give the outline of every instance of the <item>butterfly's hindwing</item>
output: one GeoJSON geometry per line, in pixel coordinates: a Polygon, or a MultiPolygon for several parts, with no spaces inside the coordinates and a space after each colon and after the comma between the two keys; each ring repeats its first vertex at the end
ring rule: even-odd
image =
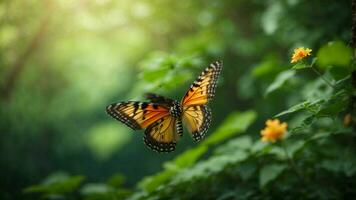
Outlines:
{"type": "Polygon", "coordinates": [[[124,102],[112,104],[107,106],[106,110],[109,115],[118,120],[122,122],[131,128],[137,130],[142,129],[147,127],[161,118],[169,115],[169,109],[163,106],[153,103],[129,101],[130,102],[124,102]]]}
{"type": "Polygon", "coordinates": [[[218,77],[222,69],[222,63],[217,61],[210,64],[200,75],[194,82],[190,87],[186,94],[185,95],[182,100],[182,104],[183,106],[194,105],[202,105],[208,103],[214,96],[218,77]]]}
{"type": "Polygon", "coordinates": [[[210,108],[206,105],[192,105],[194,106],[189,106],[184,109],[183,112],[182,118],[184,123],[188,130],[192,135],[192,136],[195,141],[199,141],[204,138],[205,134],[207,131],[210,125],[211,121],[211,112],[210,108]]]}
{"type": "Polygon", "coordinates": [[[170,152],[175,150],[175,147],[178,140],[180,136],[178,133],[182,131],[177,124],[182,123],[179,120],[169,115],[162,118],[158,120],[154,123],[149,126],[145,131],[144,141],[147,146],[153,150],[161,153],[162,152],[170,152]]]}

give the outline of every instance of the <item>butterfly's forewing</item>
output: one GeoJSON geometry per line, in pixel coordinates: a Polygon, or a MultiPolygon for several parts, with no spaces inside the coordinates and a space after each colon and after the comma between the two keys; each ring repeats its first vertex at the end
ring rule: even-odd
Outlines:
{"type": "Polygon", "coordinates": [[[155,103],[151,103],[141,102],[129,101],[131,102],[124,102],[112,104],[107,106],[106,110],[109,115],[118,120],[122,122],[131,128],[137,130],[146,128],[158,120],[168,115],[169,115],[169,110],[167,107],[159,105],[155,103]]]}
{"type": "Polygon", "coordinates": [[[218,77],[222,69],[222,63],[220,62],[213,62],[206,68],[194,82],[190,87],[190,88],[186,93],[182,100],[182,106],[197,105],[203,105],[209,102],[214,96],[218,77]]]}
{"type": "Polygon", "coordinates": [[[149,126],[145,131],[144,141],[147,146],[154,150],[158,152],[170,152],[175,150],[175,147],[178,140],[180,136],[180,132],[182,132],[181,124],[180,120],[175,118],[170,115],[168,115],[158,120],[154,123],[149,126]]]}
{"type": "Polygon", "coordinates": [[[192,136],[194,140],[199,141],[204,137],[206,132],[210,125],[211,119],[211,112],[209,108],[206,104],[214,97],[218,77],[222,69],[222,62],[214,62],[209,65],[200,75],[194,82],[190,87],[186,94],[183,98],[181,103],[183,108],[182,119],[192,136]]]}

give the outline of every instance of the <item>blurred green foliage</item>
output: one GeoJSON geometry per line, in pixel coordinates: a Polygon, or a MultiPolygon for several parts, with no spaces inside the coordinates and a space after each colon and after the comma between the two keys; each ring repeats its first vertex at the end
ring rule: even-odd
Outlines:
{"type": "Polygon", "coordinates": [[[251,0],[196,1],[132,0],[83,0],[79,1],[39,0],[26,1],[12,0],[0,2],[0,199],[221,199],[347,199],[356,195],[355,108],[354,62],[353,51],[349,44],[351,36],[351,1],[313,0],[273,0],[265,1],[251,0]],[[142,131],[135,132],[105,115],[105,106],[114,102],[130,100],[143,100],[143,92],[154,92],[179,100],[205,66],[215,60],[223,60],[224,66],[214,100],[209,104],[213,113],[213,121],[205,140],[199,143],[192,142],[186,131],[175,152],[168,154],[156,154],[142,144],[142,131]],[[275,143],[265,143],[260,141],[260,132],[266,120],[275,117],[288,123],[288,132],[283,140],[275,143]],[[294,48],[302,46],[312,48],[312,55],[294,65],[289,62],[294,48]]]}

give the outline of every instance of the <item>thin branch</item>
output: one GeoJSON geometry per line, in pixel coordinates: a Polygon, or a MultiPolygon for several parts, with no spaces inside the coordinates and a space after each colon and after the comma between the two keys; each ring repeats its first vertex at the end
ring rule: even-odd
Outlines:
{"type": "Polygon", "coordinates": [[[309,68],[310,68],[319,76],[323,79],[326,84],[332,88],[335,88],[333,84],[332,84],[318,71],[314,66],[316,62],[316,60],[318,59],[314,58],[309,68]]]}
{"type": "Polygon", "coordinates": [[[318,70],[313,66],[311,66],[311,69],[324,80],[325,83],[332,88],[334,88],[334,85],[331,84],[318,70]]]}
{"type": "Polygon", "coordinates": [[[10,69],[10,71],[6,79],[5,79],[3,87],[1,88],[1,92],[0,94],[1,98],[5,100],[9,100],[12,92],[15,87],[17,81],[24,69],[26,63],[35,50],[37,50],[41,44],[41,40],[42,40],[47,30],[48,25],[50,16],[49,17],[50,12],[48,8],[50,8],[50,3],[49,1],[45,1],[45,5],[48,10],[45,12],[47,13],[42,20],[42,21],[36,33],[31,41],[29,45],[23,53],[14,63],[10,69]]]}

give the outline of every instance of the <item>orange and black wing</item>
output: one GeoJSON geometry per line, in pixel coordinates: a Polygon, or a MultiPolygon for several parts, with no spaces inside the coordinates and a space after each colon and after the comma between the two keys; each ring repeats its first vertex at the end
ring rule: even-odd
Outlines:
{"type": "Polygon", "coordinates": [[[176,144],[182,133],[182,127],[181,122],[180,120],[175,118],[170,115],[169,115],[160,119],[149,126],[145,131],[144,141],[147,146],[153,150],[154,150],[161,153],[162,152],[170,152],[175,150],[175,148],[176,144]]]}
{"type": "Polygon", "coordinates": [[[156,103],[148,103],[144,102],[128,101],[130,102],[125,102],[110,104],[112,105],[107,106],[106,110],[109,115],[125,124],[131,128],[135,130],[143,129],[148,127],[160,119],[164,117],[169,115],[169,110],[167,107],[160,105],[156,103]]]}
{"type": "Polygon", "coordinates": [[[194,140],[199,141],[204,137],[210,125],[211,121],[211,113],[210,109],[206,104],[214,97],[217,81],[222,69],[222,62],[213,62],[206,68],[194,82],[183,98],[181,103],[183,112],[182,113],[182,119],[187,128],[191,134],[194,140]]]}
{"type": "Polygon", "coordinates": [[[183,114],[182,118],[183,122],[192,136],[192,137],[195,141],[199,141],[204,138],[205,134],[207,131],[210,125],[211,121],[211,113],[210,108],[206,105],[191,105],[193,106],[188,106],[183,108],[183,114]]]}
{"type": "Polygon", "coordinates": [[[209,102],[214,96],[217,83],[218,77],[222,69],[222,62],[217,61],[210,64],[200,75],[194,82],[183,98],[181,102],[182,106],[196,105],[203,105],[209,102]]]}

